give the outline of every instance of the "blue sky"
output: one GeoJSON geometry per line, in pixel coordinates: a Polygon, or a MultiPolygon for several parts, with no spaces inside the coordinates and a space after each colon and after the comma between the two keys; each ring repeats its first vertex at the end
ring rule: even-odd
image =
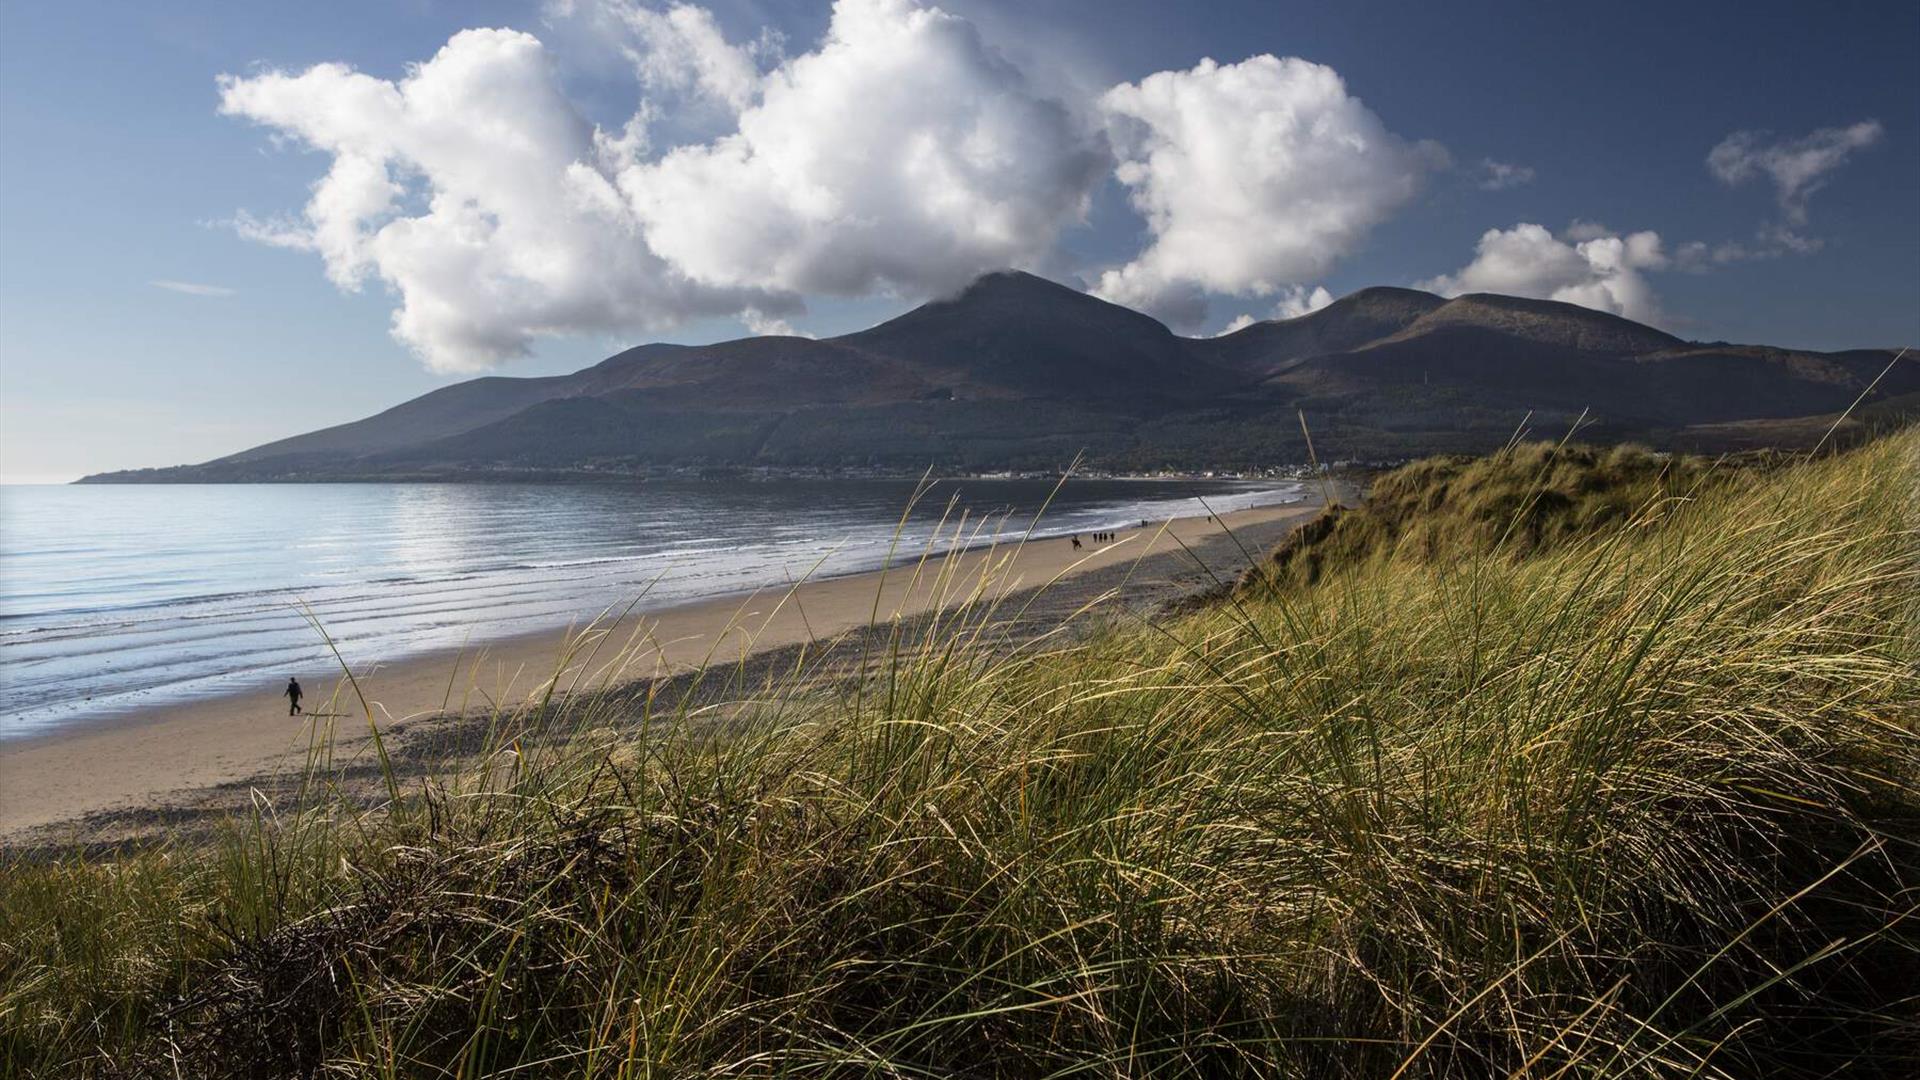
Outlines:
{"type": "Polygon", "coordinates": [[[1920,342],[1920,69],[1910,62],[1920,11],[1913,3],[1632,5],[1019,3],[957,0],[939,6],[966,23],[920,34],[905,0],[861,0],[865,31],[821,4],[708,3],[710,17],[667,20],[661,8],[577,1],[576,5],[388,3],[8,5],[0,100],[0,476],[16,481],[197,460],[366,414],[479,370],[531,375],[571,370],[639,340],[707,341],[777,324],[824,336],[877,322],[993,261],[1016,262],[1151,310],[1201,334],[1377,283],[1540,292],[1652,319],[1685,336],[1829,348],[1920,342]],[[969,169],[932,205],[963,208],[961,225],[935,220],[899,178],[850,166],[962,129],[1006,140],[971,157],[930,159],[936,174],[969,169]],[[603,146],[597,190],[620,203],[590,227],[552,217],[561,164],[594,126],[614,137],[646,101],[646,142],[603,146]],[[344,222],[309,212],[312,185],[338,160],[377,161],[397,196],[378,213],[344,222]],[[364,102],[473,28],[513,28],[531,37],[463,37],[432,85],[458,88],[451,120],[422,85],[402,104],[403,136],[364,102]],[[470,263],[458,221],[424,220],[405,245],[374,235],[394,219],[424,218],[435,192],[473,198],[498,230],[470,263]],[[543,142],[521,188],[466,184],[516,161],[455,146],[475,130],[543,142]],[[781,161],[817,162],[821,146],[839,161],[803,177],[839,209],[821,218],[781,161]],[[1277,108],[1309,117],[1314,132],[1268,142],[1257,121],[1277,108]],[[329,61],[371,78],[345,84],[298,77],[329,61]],[[553,271],[531,287],[514,275],[529,265],[553,271]],[[553,92],[514,80],[550,69],[553,92]],[[581,271],[611,267],[598,291],[581,271]],[[831,29],[844,47],[817,57],[831,29]],[[489,108],[528,127],[500,129],[489,108]]]}

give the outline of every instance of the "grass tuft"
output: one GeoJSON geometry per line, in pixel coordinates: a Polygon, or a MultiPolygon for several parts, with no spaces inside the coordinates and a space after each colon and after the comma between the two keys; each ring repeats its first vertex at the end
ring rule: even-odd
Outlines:
{"type": "Polygon", "coordinates": [[[1779,455],[1756,453],[1718,460],[1658,453],[1633,445],[1606,447],[1533,442],[1516,444],[1484,457],[1452,455],[1421,459],[1381,475],[1370,484],[1364,504],[1354,507],[1330,505],[1319,518],[1292,534],[1246,584],[1247,589],[1308,586],[1329,574],[1383,560],[1449,561],[1495,554],[1521,558],[1571,540],[1589,538],[1610,528],[1650,524],[1712,488],[1741,481],[1782,463],[1779,455]]]}

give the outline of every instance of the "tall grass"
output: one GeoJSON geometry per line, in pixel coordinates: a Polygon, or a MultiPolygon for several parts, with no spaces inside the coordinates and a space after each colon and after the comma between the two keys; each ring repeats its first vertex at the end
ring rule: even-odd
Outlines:
{"type": "Polygon", "coordinates": [[[989,581],[941,583],[969,599],[926,632],[887,636],[862,667],[704,696],[577,695],[501,721],[478,759],[371,806],[331,795],[322,769],[298,806],[261,806],[210,844],[8,864],[0,881],[0,1060],[14,1075],[349,1076],[1908,1076],[1920,1053],[1920,527],[1920,435],[1907,434],[1749,482],[1666,493],[1528,556],[1391,557],[1322,576],[1312,588],[1237,594],[1204,611],[1079,640],[1012,648],[992,640],[1008,609],[989,581]]]}
{"type": "Polygon", "coordinates": [[[1632,445],[1600,447],[1524,441],[1482,457],[1451,455],[1421,459],[1381,475],[1369,484],[1365,503],[1356,507],[1331,504],[1317,519],[1291,534],[1241,586],[1254,590],[1308,586],[1323,576],[1375,560],[1440,562],[1494,554],[1521,557],[1630,522],[1643,527],[1721,485],[1750,481],[1753,474],[1782,463],[1779,455],[1764,451],[1715,460],[1697,456],[1660,454],[1632,445]]]}

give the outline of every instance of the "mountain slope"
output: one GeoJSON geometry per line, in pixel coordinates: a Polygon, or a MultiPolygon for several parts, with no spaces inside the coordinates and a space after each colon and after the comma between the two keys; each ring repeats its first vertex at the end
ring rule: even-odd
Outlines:
{"type": "Polygon", "coordinates": [[[835,343],[785,335],[728,341],[647,358],[615,373],[607,372],[596,392],[642,394],[657,407],[746,411],[837,404],[879,403],[926,396],[935,389],[927,374],[916,366],[835,343]]]}
{"type": "Polygon", "coordinates": [[[506,418],[534,404],[566,394],[570,376],[540,378],[485,377],[441,388],[367,418],[264,444],[219,460],[242,462],[297,455],[363,454],[376,453],[468,430],[506,418]]]}
{"type": "Polygon", "coordinates": [[[1672,335],[1616,315],[1561,302],[1492,294],[1466,294],[1433,307],[1388,340],[1423,336],[1450,329],[1464,329],[1516,343],[1588,353],[1615,355],[1637,354],[1684,344],[1672,335]]]}
{"type": "MultiPolygon", "coordinates": [[[[293,480],[578,472],[629,474],[655,467],[1058,468],[1083,450],[1094,466],[1208,468],[1299,462],[1305,459],[1304,415],[1324,456],[1386,458],[1497,447],[1528,417],[1535,431],[1556,434],[1582,422],[1589,437],[1701,448],[1804,440],[1853,403],[1890,362],[1889,351],[1814,353],[1760,346],[1692,343],[1623,318],[1563,303],[1483,294],[1448,299],[1400,288],[1368,288],[1300,318],[1260,323],[1215,339],[1184,339],[1147,316],[1029,274],[1005,271],[867,330],[827,340],[762,336],[699,346],[656,344],[632,348],[566,377],[477,379],[443,388],[363,420],[270,443],[200,465],[89,477],[95,481],[293,480]]],[[[1920,399],[1920,363],[1896,364],[1864,404],[1877,423],[1898,420],[1920,399]]]]}

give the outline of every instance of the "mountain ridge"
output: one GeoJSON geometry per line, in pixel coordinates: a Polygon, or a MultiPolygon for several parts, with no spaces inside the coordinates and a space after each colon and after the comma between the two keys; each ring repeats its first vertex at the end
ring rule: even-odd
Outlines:
{"type": "MultiPolygon", "coordinates": [[[[486,376],[447,386],[356,421],[274,441],[196,465],[96,474],[82,483],[433,478],[536,474],[629,475],[657,468],[760,467],[782,469],[1059,468],[1081,451],[1093,466],[1123,469],[1236,467],[1305,461],[1304,415],[1322,453],[1376,459],[1499,445],[1529,415],[1536,431],[1559,433],[1583,423],[1592,437],[1698,449],[1733,442],[1800,439],[1809,418],[1839,413],[1861,395],[1893,355],[1880,349],[1824,353],[1764,346],[1690,342],[1622,317],[1558,302],[1482,293],[1449,298],[1389,285],[1363,289],[1294,319],[1262,321],[1215,338],[1183,338],[1149,316],[1028,273],[1002,270],[865,330],[825,339],[762,335],[694,346],[658,343],[632,347],[566,376],[486,376]]],[[[1890,370],[1868,404],[1902,414],[1920,400],[1920,364],[1890,370]]]]}

